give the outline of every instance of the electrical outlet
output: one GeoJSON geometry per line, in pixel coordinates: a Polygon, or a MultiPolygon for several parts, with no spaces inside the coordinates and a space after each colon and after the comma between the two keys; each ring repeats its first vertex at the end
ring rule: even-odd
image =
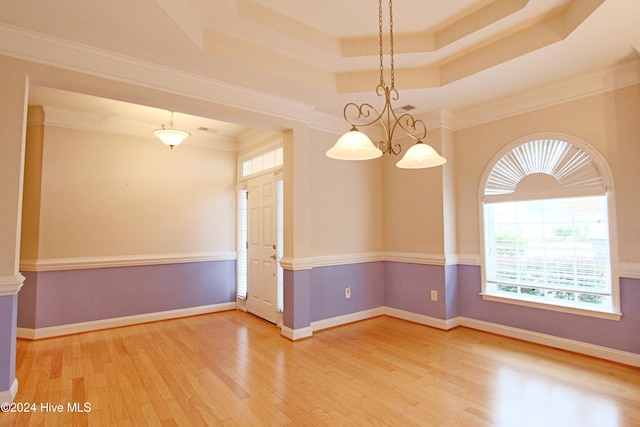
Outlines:
{"type": "Polygon", "coordinates": [[[350,287],[346,287],[345,290],[345,298],[347,299],[351,298],[351,291],[350,287]]]}
{"type": "Polygon", "coordinates": [[[434,302],[438,301],[438,295],[437,290],[431,290],[431,301],[435,301],[434,302]]]}

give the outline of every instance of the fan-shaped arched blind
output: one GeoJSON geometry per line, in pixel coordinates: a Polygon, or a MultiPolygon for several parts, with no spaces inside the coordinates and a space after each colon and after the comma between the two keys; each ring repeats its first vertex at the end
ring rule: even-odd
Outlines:
{"type": "Polygon", "coordinates": [[[514,148],[504,155],[494,166],[486,182],[484,196],[501,195],[514,193],[521,180],[527,176],[540,173],[549,175],[557,180],[559,187],[565,189],[605,187],[604,181],[600,172],[590,156],[583,150],[567,142],[553,139],[541,139],[524,143],[514,148]]]}
{"type": "Polygon", "coordinates": [[[487,298],[505,302],[531,304],[543,308],[564,309],[617,313],[619,303],[615,279],[612,275],[609,225],[612,182],[608,167],[597,151],[591,149],[587,144],[539,136],[522,140],[506,148],[485,171],[486,180],[480,187],[484,193],[482,202],[483,242],[483,293],[487,298]]]}

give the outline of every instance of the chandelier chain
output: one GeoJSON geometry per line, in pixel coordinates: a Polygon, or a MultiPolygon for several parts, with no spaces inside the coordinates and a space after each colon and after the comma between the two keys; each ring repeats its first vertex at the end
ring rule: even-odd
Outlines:
{"type": "Polygon", "coordinates": [[[389,27],[390,39],[390,69],[391,89],[395,89],[394,66],[394,49],[393,26],[393,19],[392,4],[392,0],[389,0],[389,13],[390,17],[389,21],[390,21],[389,27]]]}
{"type": "Polygon", "coordinates": [[[382,0],[379,0],[379,56],[380,78],[380,85],[385,87],[384,78],[384,74],[383,51],[383,17],[382,0]]]}
{"type": "MultiPolygon", "coordinates": [[[[384,37],[383,26],[383,9],[382,0],[379,0],[379,38],[380,82],[380,86],[386,86],[384,79],[384,45],[383,41],[384,37]]],[[[390,52],[390,82],[391,80],[390,88],[395,90],[394,48],[393,25],[393,15],[392,0],[389,0],[389,30],[390,52]]]]}

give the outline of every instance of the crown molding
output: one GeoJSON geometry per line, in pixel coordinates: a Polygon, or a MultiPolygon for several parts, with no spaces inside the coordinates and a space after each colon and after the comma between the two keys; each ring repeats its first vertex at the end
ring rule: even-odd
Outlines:
{"type": "MultiPolygon", "coordinates": [[[[42,121],[29,122],[28,126],[41,125],[93,132],[157,140],[152,131],[159,126],[148,123],[118,117],[107,117],[97,114],[43,105],[44,116],[42,121]]],[[[202,147],[226,151],[237,151],[237,143],[235,139],[221,135],[212,135],[202,136],[197,133],[193,133],[185,142],[185,145],[202,147]]]]}
{"type": "Polygon", "coordinates": [[[0,54],[24,60],[121,82],[214,103],[224,106],[307,124],[310,114],[315,110],[313,106],[213,79],[103,50],[82,44],[65,40],[5,24],[0,24],[0,54]]]}
{"type": "Polygon", "coordinates": [[[455,121],[454,128],[458,130],[502,119],[583,98],[635,85],[640,84],[640,60],[634,58],[609,68],[602,69],[589,73],[579,75],[512,96],[506,97],[487,104],[455,112],[455,121]]]}
{"type": "MultiPolygon", "coordinates": [[[[339,134],[348,130],[344,120],[336,115],[316,111],[313,106],[178,70],[53,37],[5,24],[0,24],[0,54],[12,57],[136,85],[266,115],[309,125],[311,128],[339,134]]],[[[635,54],[632,59],[608,68],[577,76],[478,106],[456,111],[437,110],[422,115],[429,128],[441,127],[453,130],[458,130],[613,90],[640,84],[639,57],[635,54]]],[[[637,52],[640,46],[634,44],[633,48],[637,52]]]]}

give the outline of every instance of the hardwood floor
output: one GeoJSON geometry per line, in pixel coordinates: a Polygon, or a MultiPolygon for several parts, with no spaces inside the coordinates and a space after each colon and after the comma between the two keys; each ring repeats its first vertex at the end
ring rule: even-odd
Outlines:
{"type": "Polygon", "coordinates": [[[295,343],[281,337],[275,326],[242,312],[227,312],[36,341],[18,340],[17,371],[19,390],[15,405],[35,404],[35,413],[0,413],[0,426],[56,426],[79,425],[104,426],[193,426],[205,425],[246,426],[412,426],[566,426],[640,426],[640,369],[463,328],[446,332],[388,317],[380,317],[316,333],[313,338],[295,343]],[[73,412],[69,409],[88,409],[88,412],[73,412]]]}

